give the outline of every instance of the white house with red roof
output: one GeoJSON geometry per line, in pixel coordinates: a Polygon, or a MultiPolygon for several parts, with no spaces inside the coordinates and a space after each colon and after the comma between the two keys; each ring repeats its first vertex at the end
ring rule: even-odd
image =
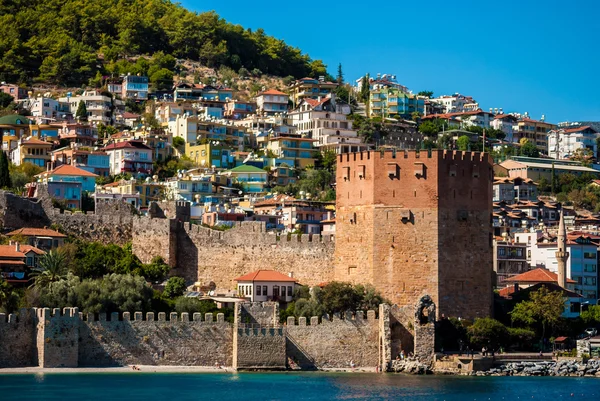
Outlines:
{"type": "Polygon", "coordinates": [[[289,276],[273,270],[258,270],[234,279],[237,283],[238,292],[240,296],[248,299],[252,302],[268,301],[291,302],[293,298],[294,291],[297,284],[297,280],[289,276]]]}
{"type": "Polygon", "coordinates": [[[270,89],[260,93],[255,97],[257,106],[257,110],[259,114],[273,115],[286,112],[288,109],[289,95],[280,91],[274,89],[270,89]]]}
{"type": "Polygon", "coordinates": [[[132,140],[122,142],[109,144],[102,150],[109,155],[110,174],[113,175],[124,173],[147,175],[151,174],[153,165],[152,149],[141,141],[132,140]]]}
{"type": "Polygon", "coordinates": [[[590,157],[597,157],[598,151],[596,140],[598,133],[593,127],[587,126],[578,126],[553,130],[548,132],[548,156],[558,160],[569,159],[580,149],[588,152],[590,157]]]}

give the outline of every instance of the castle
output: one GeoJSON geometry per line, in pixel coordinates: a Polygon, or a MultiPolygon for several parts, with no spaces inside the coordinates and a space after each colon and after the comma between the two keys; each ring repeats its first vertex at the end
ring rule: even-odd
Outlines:
{"type": "Polygon", "coordinates": [[[434,150],[418,152],[412,151],[384,152],[374,151],[339,155],[337,169],[335,280],[359,283],[372,283],[389,300],[400,305],[412,305],[424,294],[431,295],[441,315],[469,318],[490,316],[492,302],[492,234],[491,227],[492,205],[492,160],[488,154],[434,150]]]}
{"type": "Polygon", "coordinates": [[[33,202],[0,190],[0,221],[5,229],[33,226],[59,225],[65,232],[87,240],[123,244],[131,241],[133,252],[146,264],[155,256],[161,256],[173,268],[172,274],[182,276],[190,283],[196,282],[219,289],[235,289],[234,278],[265,267],[287,274],[310,286],[334,280],[373,284],[385,297],[401,306],[414,305],[425,293],[431,296],[441,315],[469,318],[488,316],[491,310],[492,298],[491,190],[492,178],[491,158],[484,153],[437,151],[366,152],[338,155],[336,236],[302,235],[277,235],[267,232],[264,222],[240,222],[232,229],[221,232],[190,223],[189,203],[181,202],[154,203],[146,216],[134,216],[127,204],[104,204],[97,214],[61,212],[53,207],[48,194],[33,202]]]}

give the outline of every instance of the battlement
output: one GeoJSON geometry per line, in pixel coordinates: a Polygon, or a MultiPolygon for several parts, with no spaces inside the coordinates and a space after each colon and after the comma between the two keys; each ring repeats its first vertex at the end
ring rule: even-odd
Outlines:
{"type": "Polygon", "coordinates": [[[382,151],[366,151],[350,153],[346,153],[338,155],[338,164],[342,166],[360,161],[377,160],[401,162],[403,160],[407,162],[423,161],[425,159],[434,159],[443,160],[447,162],[451,161],[457,163],[466,161],[476,163],[489,162],[489,154],[482,152],[459,151],[445,150],[384,150],[382,151]]]}
{"type": "Polygon", "coordinates": [[[307,326],[307,322],[312,326],[337,324],[340,322],[358,324],[374,323],[379,321],[375,311],[371,310],[367,311],[365,319],[365,311],[360,310],[355,312],[349,311],[342,314],[336,313],[331,316],[327,314],[321,317],[317,316],[313,316],[308,321],[306,317],[299,317],[296,321],[296,318],[292,316],[288,317],[286,323],[287,327],[294,326],[307,326]]]}
{"type": "Polygon", "coordinates": [[[268,233],[266,230],[266,222],[245,221],[235,222],[233,227],[225,231],[217,230],[191,223],[183,223],[182,228],[186,233],[194,235],[198,234],[220,240],[228,241],[243,234],[246,242],[251,241],[258,241],[270,244],[282,244],[286,243],[292,245],[296,243],[308,244],[309,243],[327,244],[335,242],[335,235],[299,234],[290,234],[268,233]],[[249,239],[248,234],[254,236],[249,239]]]}
{"type": "Polygon", "coordinates": [[[104,313],[95,313],[81,314],[81,320],[89,323],[94,322],[147,322],[145,323],[156,322],[185,323],[194,323],[225,324],[224,313],[219,313],[215,314],[211,313],[206,313],[203,317],[201,313],[193,313],[191,317],[186,311],[180,314],[173,312],[169,314],[160,311],[157,315],[153,312],[147,312],[144,316],[144,312],[135,312],[132,317],[130,312],[124,312],[122,313],[114,312],[110,314],[104,313]]]}
{"type": "Polygon", "coordinates": [[[283,328],[238,328],[237,330],[238,336],[243,337],[241,336],[252,337],[265,337],[284,336],[285,334],[283,328]]]}

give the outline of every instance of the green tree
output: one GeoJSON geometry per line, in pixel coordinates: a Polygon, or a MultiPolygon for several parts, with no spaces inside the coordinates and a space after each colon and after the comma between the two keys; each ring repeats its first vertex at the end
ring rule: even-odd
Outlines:
{"type": "Polygon", "coordinates": [[[0,151],[0,188],[6,189],[10,189],[12,186],[10,174],[8,157],[4,151],[0,151]]]}
{"type": "Polygon", "coordinates": [[[586,325],[595,326],[599,325],[600,323],[600,306],[596,305],[590,305],[587,310],[583,311],[581,314],[581,319],[584,321],[586,325]]]}
{"type": "Polygon", "coordinates": [[[540,153],[538,148],[532,143],[528,140],[524,138],[522,138],[526,140],[520,142],[521,146],[520,151],[521,156],[534,157],[539,157],[540,153]]]}
{"type": "Polygon", "coordinates": [[[13,104],[14,98],[13,96],[4,92],[0,92],[0,108],[5,108],[13,104]]]}
{"type": "Polygon", "coordinates": [[[457,141],[457,146],[458,150],[465,151],[469,150],[470,146],[470,139],[467,135],[463,135],[459,137],[457,141]]]}
{"type": "Polygon", "coordinates": [[[171,268],[165,262],[163,258],[159,256],[155,256],[152,260],[150,264],[143,265],[141,275],[149,281],[154,282],[159,282],[165,279],[169,272],[171,268]]]}
{"type": "Polygon", "coordinates": [[[495,350],[503,345],[507,345],[509,333],[508,329],[501,323],[495,319],[487,318],[482,318],[476,320],[467,330],[471,344],[476,347],[485,347],[491,350],[495,350]]]}
{"type": "Polygon", "coordinates": [[[432,98],[434,93],[433,91],[421,91],[416,95],[421,96],[423,96],[428,98],[432,98]]]}
{"type": "Polygon", "coordinates": [[[342,65],[343,64],[339,63],[338,68],[336,80],[338,84],[339,85],[341,86],[344,82],[344,75],[342,69],[342,65]]]}
{"type": "Polygon", "coordinates": [[[360,98],[363,102],[367,102],[369,101],[370,93],[370,78],[368,72],[364,77],[362,81],[362,83],[360,91],[360,98]]]}
{"type": "Polygon", "coordinates": [[[11,313],[17,310],[19,303],[19,295],[15,288],[7,282],[0,275],[0,310],[4,313],[11,313]]]}
{"type": "Polygon", "coordinates": [[[58,250],[51,250],[41,257],[38,263],[38,267],[33,270],[30,276],[33,280],[32,287],[36,287],[38,289],[44,289],[50,286],[50,284],[59,281],[66,279],[67,273],[65,254],[58,250]]]}
{"type": "Polygon", "coordinates": [[[185,292],[187,288],[184,278],[175,276],[168,279],[167,283],[164,290],[164,295],[169,298],[174,299],[174,298],[182,296],[185,292]]]}
{"type": "Polygon", "coordinates": [[[186,142],[185,141],[182,137],[173,137],[173,146],[179,150],[181,154],[184,151],[186,142]]]}
{"type": "Polygon", "coordinates": [[[174,73],[166,68],[161,69],[156,71],[152,73],[152,74],[149,78],[149,82],[152,84],[154,89],[159,90],[165,90],[173,88],[173,81],[174,73]]]}
{"type": "Polygon", "coordinates": [[[549,326],[551,327],[558,322],[564,310],[565,299],[560,291],[550,291],[545,287],[541,287],[536,291],[531,293],[529,301],[523,301],[517,304],[511,313],[511,321],[523,323],[529,326],[538,326],[541,330],[541,344],[545,338],[546,330],[549,326]]]}
{"type": "Polygon", "coordinates": [[[330,314],[348,311],[353,311],[357,309],[361,300],[361,297],[349,283],[337,282],[332,282],[323,287],[322,295],[320,300],[323,308],[326,313],[330,314]]]}
{"type": "Polygon", "coordinates": [[[87,113],[87,109],[84,101],[80,99],[76,113],[76,118],[80,121],[85,122],[83,121],[87,121],[88,118],[87,113]]]}

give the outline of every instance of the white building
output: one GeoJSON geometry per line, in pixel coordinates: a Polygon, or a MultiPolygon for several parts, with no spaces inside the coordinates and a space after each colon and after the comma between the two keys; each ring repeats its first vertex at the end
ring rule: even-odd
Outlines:
{"type": "Polygon", "coordinates": [[[186,143],[194,144],[197,140],[198,128],[198,118],[187,114],[180,115],[176,115],[174,119],[168,122],[168,129],[173,138],[178,137],[183,138],[186,143]]]}
{"type": "Polygon", "coordinates": [[[107,146],[102,150],[109,155],[110,175],[117,175],[123,173],[129,173],[133,175],[148,175],[152,173],[153,163],[153,157],[152,159],[153,150],[149,147],[140,141],[135,140],[113,143],[107,146]]]}
{"type": "MultiPolygon", "coordinates": [[[[567,262],[567,278],[575,281],[573,290],[583,296],[585,302],[596,305],[598,297],[597,286],[598,275],[597,258],[599,237],[577,232],[570,232],[567,236],[567,251],[569,255],[567,262]]],[[[555,254],[558,249],[555,236],[539,231],[514,234],[516,242],[527,244],[527,260],[532,269],[542,267],[558,275],[558,263],[555,254]]]]}
{"type": "Polygon", "coordinates": [[[287,275],[271,270],[259,270],[236,278],[238,293],[252,302],[269,301],[290,302],[293,300],[293,296],[297,280],[287,275]]]}
{"type": "Polygon", "coordinates": [[[272,89],[259,93],[256,97],[257,109],[259,113],[263,113],[269,115],[277,114],[286,112],[288,108],[289,95],[277,90],[272,89]]]}
{"type": "Polygon", "coordinates": [[[457,93],[453,95],[445,95],[435,98],[430,99],[429,101],[435,103],[441,104],[445,109],[445,113],[452,113],[469,111],[473,111],[479,109],[477,102],[471,97],[462,95],[457,93]]]}
{"type": "Polygon", "coordinates": [[[335,96],[331,94],[324,98],[319,100],[307,98],[303,99],[295,110],[288,114],[288,120],[293,126],[298,127],[296,133],[314,140],[313,145],[318,148],[323,149],[331,149],[339,153],[355,152],[369,149],[369,145],[364,143],[352,126],[352,122],[347,119],[350,110],[348,105],[336,103],[335,96]]]}
{"type": "Polygon", "coordinates": [[[118,111],[122,113],[124,110],[124,105],[123,101],[106,96],[97,91],[87,91],[79,96],[70,96],[59,98],[59,102],[63,103],[68,103],[70,112],[75,116],[80,102],[83,101],[86,107],[89,122],[95,125],[102,123],[106,125],[112,125],[115,121],[115,116],[114,112],[118,111]]]}
{"type": "Polygon", "coordinates": [[[577,127],[552,130],[548,132],[548,156],[559,160],[568,159],[574,155],[580,149],[589,151],[591,156],[595,157],[598,150],[596,140],[598,136],[598,132],[589,126],[579,126],[577,127]]]}
{"type": "Polygon", "coordinates": [[[503,131],[506,135],[505,140],[508,142],[513,142],[513,127],[517,122],[517,118],[510,114],[496,114],[493,119],[490,123],[491,128],[503,131]]]}
{"type": "Polygon", "coordinates": [[[35,98],[29,98],[21,101],[23,107],[31,112],[31,116],[39,123],[47,123],[53,121],[65,119],[70,113],[69,103],[61,102],[55,99],[47,97],[40,97],[35,98]]]}

